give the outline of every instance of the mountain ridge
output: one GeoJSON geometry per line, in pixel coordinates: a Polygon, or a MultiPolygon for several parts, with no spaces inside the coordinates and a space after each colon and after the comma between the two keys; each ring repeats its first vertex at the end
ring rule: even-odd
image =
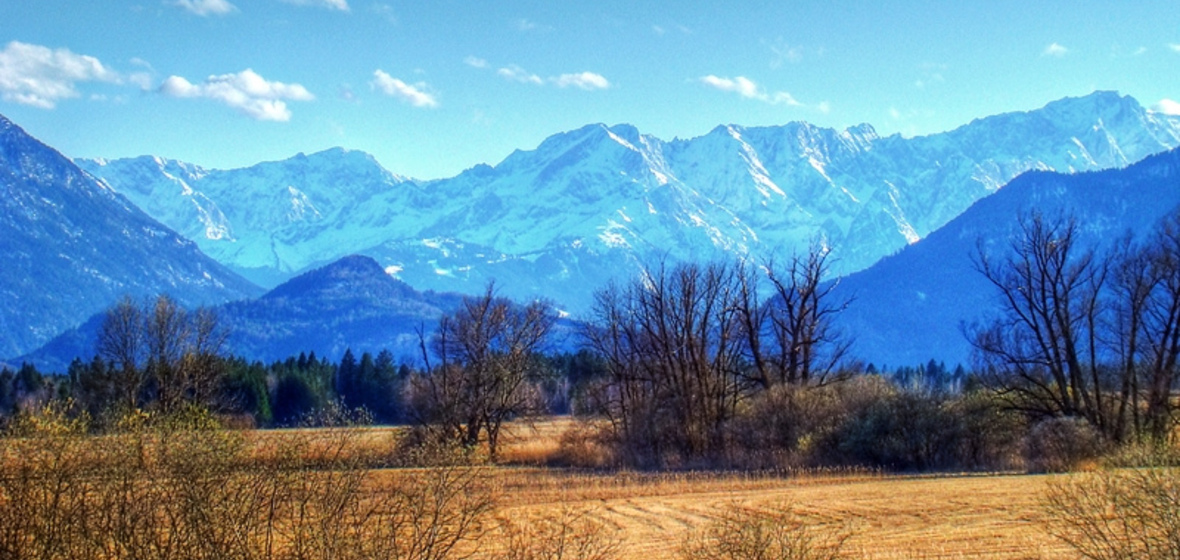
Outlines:
{"type": "Polygon", "coordinates": [[[997,305],[995,289],[975,268],[972,259],[980,245],[989,252],[1001,252],[1019,230],[1018,217],[1034,209],[1049,218],[1074,216],[1081,225],[1078,237],[1079,246],[1106,249],[1127,232],[1141,237],[1168,213],[1180,211],[1180,147],[1145,159],[1126,168],[1069,174],[1037,170],[1021,175],[998,192],[975,203],[968,210],[931,235],[868,268],[840,280],[832,297],[853,299],[837,321],[841,329],[856,336],[851,353],[880,365],[915,365],[933,359],[951,364],[969,364],[972,350],[960,327],[985,319],[997,305]]]}
{"type": "Polygon", "coordinates": [[[186,304],[227,301],[255,294],[259,289],[200,252],[196,244],[174,232],[136,207],[130,200],[76,167],[69,159],[31,136],[0,114],[0,254],[5,258],[0,270],[0,356],[17,356],[42,344],[62,330],[73,326],[124,295],[169,292],[186,304]]]}
{"type": "MultiPolygon", "coordinates": [[[[1024,171],[1039,169],[1074,171],[1124,166],[1145,156],[1180,145],[1180,118],[1149,111],[1131,97],[1098,91],[1087,96],[1057,100],[1039,109],[980,118],[947,132],[911,138],[879,135],[871,125],[861,124],[838,130],[798,122],[766,127],[718,126],[700,137],[664,141],[629,125],[592,124],[549,136],[533,150],[516,150],[495,166],[477,165],[451,178],[423,182],[391,174],[370,158],[336,173],[306,173],[295,158],[242,169],[172,180],[156,172],[146,205],[194,239],[214,257],[251,277],[281,279],[353,252],[369,255],[419,289],[474,292],[492,277],[515,299],[548,297],[579,313],[592,305],[585,286],[596,286],[656,259],[703,260],[736,255],[763,256],[801,248],[820,237],[833,249],[838,275],[858,271],[924,237],[1024,171]],[[230,236],[217,237],[197,213],[199,195],[220,204],[230,236]],[[243,221],[224,210],[223,198],[256,210],[256,219],[243,221]],[[368,181],[362,189],[346,192],[332,185],[368,181]]],[[[130,191],[131,171],[115,169],[123,163],[80,161],[81,165],[119,191],[130,191]]],[[[332,160],[330,150],[302,158],[332,160]]]]}

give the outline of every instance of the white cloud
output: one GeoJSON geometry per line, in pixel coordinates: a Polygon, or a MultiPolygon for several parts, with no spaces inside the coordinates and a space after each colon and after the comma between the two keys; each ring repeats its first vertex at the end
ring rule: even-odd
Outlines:
{"type": "Polygon", "coordinates": [[[284,2],[292,5],[321,7],[346,12],[350,10],[347,0],[281,0],[284,2]]]}
{"type": "Polygon", "coordinates": [[[374,73],[374,78],[370,85],[388,96],[400,99],[416,107],[425,107],[430,108],[437,107],[439,103],[435,97],[425,91],[426,86],[423,82],[411,85],[391,76],[378,68],[374,73]]]}
{"type": "Polygon", "coordinates": [[[182,77],[173,75],[164,80],[159,89],[162,94],[180,98],[206,98],[215,100],[238,110],[253,119],[284,122],[290,120],[291,114],[284,100],[299,101],[309,101],[315,98],[303,85],[268,81],[250,68],[238,73],[209,76],[202,84],[193,84],[182,77]]]}
{"type": "Polygon", "coordinates": [[[1069,49],[1058,43],[1054,42],[1046,47],[1042,52],[1042,56],[1062,57],[1069,53],[1069,49]]]}
{"type": "Polygon", "coordinates": [[[1167,45],[1168,48],[1174,52],[1179,53],[1180,53],[1180,44],[1172,43],[1167,45]]]}
{"type": "Polygon", "coordinates": [[[710,87],[724,91],[737,93],[743,97],[757,99],[762,95],[756,83],[743,76],[739,76],[735,78],[724,78],[713,75],[709,75],[704,77],[700,78],[701,82],[710,87]]]}
{"type": "Polygon", "coordinates": [[[236,10],[235,6],[226,0],[176,0],[173,4],[199,16],[218,15],[224,15],[236,10]]]}
{"type": "Polygon", "coordinates": [[[585,90],[609,89],[610,85],[609,81],[603,76],[599,74],[591,72],[563,74],[549,80],[559,88],[576,87],[585,90]]]}
{"type": "Polygon", "coordinates": [[[1154,111],[1174,116],[1180,116],[1180,102],[1165,98],[1161,100],[1152,107],[1154,111]]]}
{"type": "MultiPolygon", "coordinates": [[[[496,74],[507,80],[539,86],[543,86],[548,83],[560,88],[567,88],[574,87],[589,91],[594,90],[609,89],[611,85],[608,79],[597,73],[586,71],[578,73],[568,73],[552,76],[546,79],[517,65],[514,64],[496,69],[496,74]]],[[[467,57],[464,63],[476,68],[488,68],[489,66],[486,60],[474,57],[467,57]]]]}
{"type": "MultiPolygon", "coordinates": [[[[781,104],[796,107],[808,107],[786,91],[766,92],[757,83],[743,76],[732,78],[707,75],[698,80],[705,85],[723,91],[735,93],[744,98],[756,100],[774,105],[781,104]]],[[[813,107],[821,112],[826,113],[831,107],[825,102],[813,107]]]]}
{"type": "Polygon", "coordinates": [[[772,55],[770,63],[770,67],[774,69],[780,68],[785,63],[798,63],[802,61],[804,56],[803,47],[791,45],[785,42],[781,38],[772,43],[764,41],[762,42],[770,51],[772,55]]]}
{"type": "Polygon", "coordinates": [[[80,97],[75,85],[80,82],[97,81],[116,83],[121,81],[120,75],[103,65],[97,58],[76,54],[64,48],[54,50],[47,47],[12,41],[0,53],[0,99],[46,109],[54,108],[57,102],[62,99],[80,97]]]}
{"type": "Polygon", "coordinates": [[[509,80],[537,85],[543,84],[543,80],[535,74],[530,73],[520,67],[515,65],[497,69],[497,74],[509,80]]]}

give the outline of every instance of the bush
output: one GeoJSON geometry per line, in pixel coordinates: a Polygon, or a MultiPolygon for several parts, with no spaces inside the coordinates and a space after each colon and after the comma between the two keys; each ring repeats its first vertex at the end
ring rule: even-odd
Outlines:
{"type": "Polygon", "coordinates": [[[1172,467],[1110,470],[1074,475],[1067,479],[1050,483],[1045,499],[1046,527],[1050,533],[1064,541],[1083,557],[1091,560],[1156,559],[1180,560],[1180,474],[1172,467]]]}
{"type": "Polygon", "coordinates": [[[18,417],[0,440],[0,558],[22,560],[138,558],[199,559],[316,559],[407,558],[435,560],[466,556],[469,543],[483,534],[484,521],[494,502],[495,493],[481,470],[447,465],[374,475],[368,456],[355,450],[366,433],[350,426],[264,435],[255,439],[242,432],[222,429],[214,417],[196,408],[182,409],[171,415],[132,414],[115,423],[119,431],[97,436],[89,434],[87,421],[70,419],[60,407],[51,407],[18,417]]]}
{"type": "Polygon", "coordinates": [[[504,518],[500,520],[500,545],[505,548],[493,557],[497,560],[611,560],[618,557],[620,542],[618,530],[590,517],[587,512],[576,512],[564,507],[557,516],[525,521],[504,518]]]}
{"type": "Polygon", "coordinates": [[[843,558],[842,549],[849,535],[845,529],[809,524],[799,515],[789,508],[773,510],[759,510],[744,508],[734,503],[716,519],[690,534],[681,548],[680,558],[687,560],[835,560],[843,558]]]}
{"type": "Polygon", "coordinates": [[[1086,420],[1075,417],[1055,417],[1041,421],[1033,426],[1024,440],[1024,455],[1027,467],[1032,472],[1065,472],[1077,469],[1099,458],[1107,449],[1099,432],[1086,420]]]}
{"type": "Polygon", "coordinates": [[[881,378],[874,376],[860,376],[842,382],[824,386],[801,386],[779,385],[751,397],[746,405],[740,408],[735,419],[729,423],[728,430],[735,451],[733,462],[738,466],[749,468],[784,468],[827,465],[836,462],[839,431],[851,416],[886,397],[893,389],[881,378]]]}

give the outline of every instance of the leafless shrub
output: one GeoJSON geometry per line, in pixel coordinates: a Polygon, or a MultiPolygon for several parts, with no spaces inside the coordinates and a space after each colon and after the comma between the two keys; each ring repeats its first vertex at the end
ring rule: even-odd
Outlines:
{"type": "Polygon", "coordinates": [[[848,530],[811,524],[791,509],[763,510],[745,508],[735,504],[727,509],[716,519],[690,534],[681,548],[680,557],[686,560],[836,560],[843,558],[842,549],[849,536],[848,530]]]}
{"type": "Polygon", "coordinates": [[[353,451],[365,432],[353,426],[301,431],[252,441],[246,433],[221,429],[212,416],[197,409],[161,417],[140,413],[121,418],[116,432],[97,436],[88,434],[85,420],[71,420],[62,409],[51,407],[16,418],[0,442],[0,558],[57,560],[131,558],[151,560],[408,558],[434,560],[466,557],[476,548],[468,545],[483,533],[484,520],[494,501],[492,489],[479,469],[451,466],[406,470],[378,478],[365,455],[353,451]]]}
{"type": "Polygon", "coordinates": [[[86,544],[83,533],[75,530],[86,522],[92,509],[87,497],[89,489],[86,484],[91,463],[91,450],[86,444],[86,421],[68,419],[62,406],[51,404],[44,408],[20,414],[12,420],[4,437],[0,439],[0,558],[19,560],[27,559],[84,557],[86,544]]]}
{"type": "Polygon", "coordinates": [[[1058,417],[1044,420],[1032,427],[1024,441],[1024,453],[1028,469],[1034,472],[1064,472],[1078,468],[1088,461],[1094,461],[1104,453],[1106,447],[1101,436],[1093,426],[1083,419],[1072,417],[1058,417]]]}
{"type": "Polygon", "coordinates": [[[605,439],[610,435],[599,426],[589,422],[577,422],[563,433],[560,437],[557,454],[554,458],[554,462],[561,465],[585,468],[602,468],[617,465],[616,446],[605,439]]]}
{"type": "Polygon", "coordinates": [[[1050,483],[1045,499],[1046,527],[1049,532],[1065,542],[1084,558],[1092,560],[1112,560],[1143,559],[1151,560],[1180,559],[1180,474],[1172,467],[1110,470],[1074,475],[1067,479],[1050,483]]]}
{"type": "Polygon", "coordinates": [[[409,471],[377,489],[372,496],[374,516],[365,528],[365,547],[371,552],[365,557],[415,560],[440,560],[469,558],[478,551],[480,539],[487,531],[486,518],[495,504],[495,491],[484,469],[451,465],[409,471]]]}
{"type": "Polygon", "coordinates": [[[503,550],[495,556],[495,560],[611,560],[617,558],[621,541],[616,530],[589,516],[588,512],[562,508],[556,516],[526,521],[504,518],[500,520],[500,537],[503,550]]]}

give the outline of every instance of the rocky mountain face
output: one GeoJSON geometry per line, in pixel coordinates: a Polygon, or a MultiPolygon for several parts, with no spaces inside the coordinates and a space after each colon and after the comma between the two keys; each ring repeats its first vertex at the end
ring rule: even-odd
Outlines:
{"type": "Polygon", "coordinates": [[[840,318],[840,328],[855,339],[851,353],[882,366],[916,365],[934,359],[951,364],[970,364],[971,347],[962,329],[996,314],[998,292],[976,268],[973,259],[982,250],[999,260],[1020,232],[1020,217],[1035,211],[1050,219],[1074,216],[1079,226],[1079,244],[1106,251],[1127,234],[1143,236],[1168,214],[1180,211],[1180,149],[1174,149],[1123,169],[1073,174],[1038,172],[1023,174],[995,194],[979,200],[961,215],[927,237],[863,271],[840,280],[833,297],[854,299],[840,318]]]}
{"type": "Polygon", "coordinates": [[[128,199],[79,169],[71,160],[33,138],[6,118],[0,115],[0,357],[12,357],[28,352],[106,307],[125,294],[136,297],[167,292],[185,304],[218,303],[259,294],[259,288],[202,253],[197,245],[138,209],[128,199]]]}
{"type": "Polygon", "coordinates": [[[153,157],[111,161],[81,160],[77,163],[165,223],[193,239],[212,257],[269,286],[297,272],[353,252],[368,255],[415,288],[475,292],[495,277],[508,295],[520,299],[547,297],[575,313],[589,309],[593,290],[647,262],[712,259],[729,255],[784,256],[819,238],[834,250],[836,274],[854,273],[926,236],[1021,173],[1031,170],[1081,171],[1121,167],[1180,144],[1180,118],[1148,111],[1132,98],[1099,91],[1086,97],[1058,100],[1041,109],[980,119],[949,132],[920,137],[879,136],[869,124],[836,131],[799,123],[770,127],[721,126],[698,138],[664,141],[627,126],[592,125],[552,136],[532,151],[517,151],[495,166],[480,165],[449,179],[425,182],[390,174],[366,154],[338,149],[235,170],[217,171],[153,157]]]}

